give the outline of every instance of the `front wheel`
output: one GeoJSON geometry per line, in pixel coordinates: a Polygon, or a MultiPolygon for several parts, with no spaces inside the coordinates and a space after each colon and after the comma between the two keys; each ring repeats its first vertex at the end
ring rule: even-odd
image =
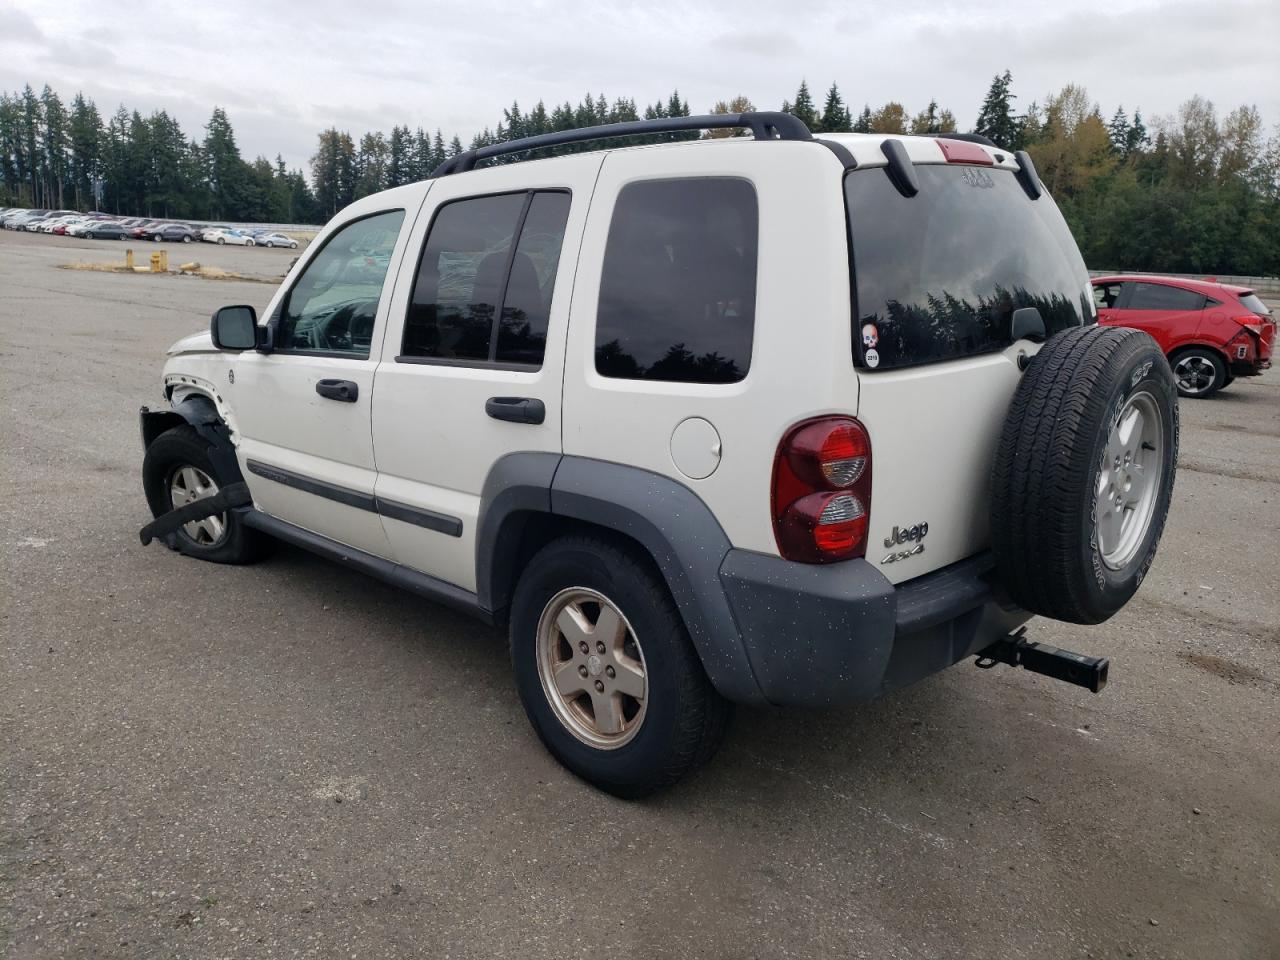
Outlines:
{"type": "MultiPolygon", "coordinates": [[[[209,454],[209,446],[190,425],[182,425],[164,432],[149,445],[144,456],[143,477],[144,490],[153,515],[157,517],[195,501],[216,495],[225,481],[219,478],[209,454]]],[[[270,540],[262,533],[245,526],[233,510],[186,524],[178,530],[163,537],[164,542],[173,550],[195,558],[219,563],[238,564],[250,563],[261,557],[270,545],[270,540]]]]}
{"type": "Polygon", "coordinates": [[[264,246],[268,248],[272,248],[273,246],[273,242],[269,240],[264,243],[264,246]]]}
{"type": "Polygon", "coordinates": [[[183,244],[184,243],[190,243],[192,238],[188,235],[184,235],[182,239],[183,244]]]}
{"type": "Polygon", "coordinates": [[[250,239],[246,241],[246,245],[251,247],[255,245],[255,241],[251,239],[250,239]]]}
{"type": "Polygon", "coordinates": [[[1202,398],[1210,396],[1228,383],[1226,366],[1221,357],[1211,350],[1203,348],[1192,348],[1177,354],[1171,363],[1179,395],[1188,398],[1202,398]]]}
{"type": "Polygon", "coordinates": [[[217,245],[225,245],[225,238],[218,237],[216,241],[217,245]]]}
{"type": "Polygon", "coordinates": [[[731,707],[710,685],[667,587],[647,559],[604,540],[586,537],[553,541],[532,558],[518,583],[510,612],[510,646],[517,688],[530,722],[550,752],[569,770],[604,790],[624,798],[638,798],[672,784],[710,758],[722,739],[731,707]]]}

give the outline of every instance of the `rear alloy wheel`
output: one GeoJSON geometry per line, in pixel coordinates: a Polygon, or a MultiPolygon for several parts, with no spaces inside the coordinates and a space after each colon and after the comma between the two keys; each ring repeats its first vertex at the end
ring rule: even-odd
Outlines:
{"type": "Polygon", "coordinates": [[[1179,395],[1188,398],[1202,398],[1212,395],[1227,384],[1227,376],[1226,365],[1218,355],[1211,350],[1200,348],[1194,348],[1177,354],[1172,365],[1179,395]]]}
{"type": "Polygon", "coordinates": [[[533,727],[550,752],[569,770],[604,790],[624,798],[637,798],[672,784],[710,758],[722,740],[730,707],[711,686],[665,583],[647,558],[609,541],[592,537],[569,537],[547,544],[529,561],[517,585],[510,610],[510,646],[518,692],[533,727]]]}
{"type": "Polygon", "coordinates": [[[218,245],[224,245],[225,243],[225,238],[219,237],[216,241],[218,245]]]}
{"type": "Polygon", "coordinates": [[[268,248],[272,248],[273,246],[273,242],[269,240],[265,241],[264,246],[268,248]]]}

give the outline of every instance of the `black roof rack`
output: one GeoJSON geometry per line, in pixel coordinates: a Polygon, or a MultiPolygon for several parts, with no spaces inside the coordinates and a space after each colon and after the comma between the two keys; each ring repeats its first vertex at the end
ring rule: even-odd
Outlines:
{"type": "Polygon", "coordinates": [[[478,161],[494,157],[566,144],[621,137],[645,136],[660,133],[726,128],[749,128],[757,140],[775,140],[806,141],[814,139],[807,126],[794,115],[778,112],[747,112],[743,113],[661,118],[585,127],[503,142],[466,151],[445,161],[432,172],[431,177],[435,178],[472,170],[478,161]]]}

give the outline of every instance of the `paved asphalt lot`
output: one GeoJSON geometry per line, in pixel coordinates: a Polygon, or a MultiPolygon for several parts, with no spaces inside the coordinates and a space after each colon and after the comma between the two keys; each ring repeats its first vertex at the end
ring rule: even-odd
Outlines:
{"type": "MultiPolygon", "coordinates": [[[[1184,402],[1181,469],[1163,549],[1137,599],[1108,625],[1083,629],[1034,620],[1036,639],[1113,658],[1111,685],[1099,696],[1021,672],[958,667],[880,703],[828,713],[740,712],[718,761],[673,791],[638,805],[610,799],[568,776],[543,751],[523,718],[498,632],[290,548],[256,568],[211,567],[136,541],[147,514],[139,483],[138,405],[157,402],[164,349],[226,302],[266,303],[273,288],[261,284],[59,271],[55,264],[122,256],[123,245],[1,233],[0,238],[0,625],[0,952],[6,957],[493,957],[1276,958],[1280,950],[1280,374],[1234,385],[1213,401],[1184,402]]],[[[291,252],[197,247],[202,262],[246,272],[280,273],[291,252]]]]}

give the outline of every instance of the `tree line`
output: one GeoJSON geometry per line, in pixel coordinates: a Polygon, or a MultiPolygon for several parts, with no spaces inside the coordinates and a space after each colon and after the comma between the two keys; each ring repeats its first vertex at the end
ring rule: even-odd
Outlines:
{"type": "MultiPolygon", "coordinates": [[[[1019,111],[1009,70],[994,76],[973,130],[1010,149],[1026,149],[1062,209],[1090,265],[1116,269],[1280,275],[1280,135],[1267,138],[1256,107],[1239,106],[1220,119],[1213,105],[1197,95],[1184,102],[1175,115],[1148,120],[1119,106],[1108,118],[1082,87],[1071,84],[1019,111]]],[[[78,92],[67,106],[47,85],[38,96],[29,85],[17,94],[0,93],[0,205],[94,209],[125,215],[252,222],[322,222],[354,200],[381,190],[426,179],[434,168],[465,149],[459,136],[402,125],[358,135],[334,127],[320,132],[308,175],[277,158],[243,159],[226,112],[215,107],[200,139],[189,137],[164,109],[145,116],[121,106],[105,120],[93,101],[78,92]]],[[[634,99],[586,95],[578,104],[505,108],[499,121],[473,137],[467,148],[598,124],[691,115],[689,102],[676,93],[641,108],[634,99]]],[[[817,132],[944,134],[959,130],[954,113],[933,100],[914,114],[897,100],[855,112],[833,82],[819,104],[804,81],[781,106],[817,132]]],[[[638,142],[634,137],[539,150],[541,156],[638,142]]],[[[712,113],[745,112],[756,108],[745,96],[715,103],[712,113]]],[[[650,142],[698,138],[695,131],[651,135],[650,142]]],[[[706,137],[734,136],[733,130],[713,130],[706,137]]],[[[502,157],[492,162],[519,162],[527,155],[502,157]]]]}

